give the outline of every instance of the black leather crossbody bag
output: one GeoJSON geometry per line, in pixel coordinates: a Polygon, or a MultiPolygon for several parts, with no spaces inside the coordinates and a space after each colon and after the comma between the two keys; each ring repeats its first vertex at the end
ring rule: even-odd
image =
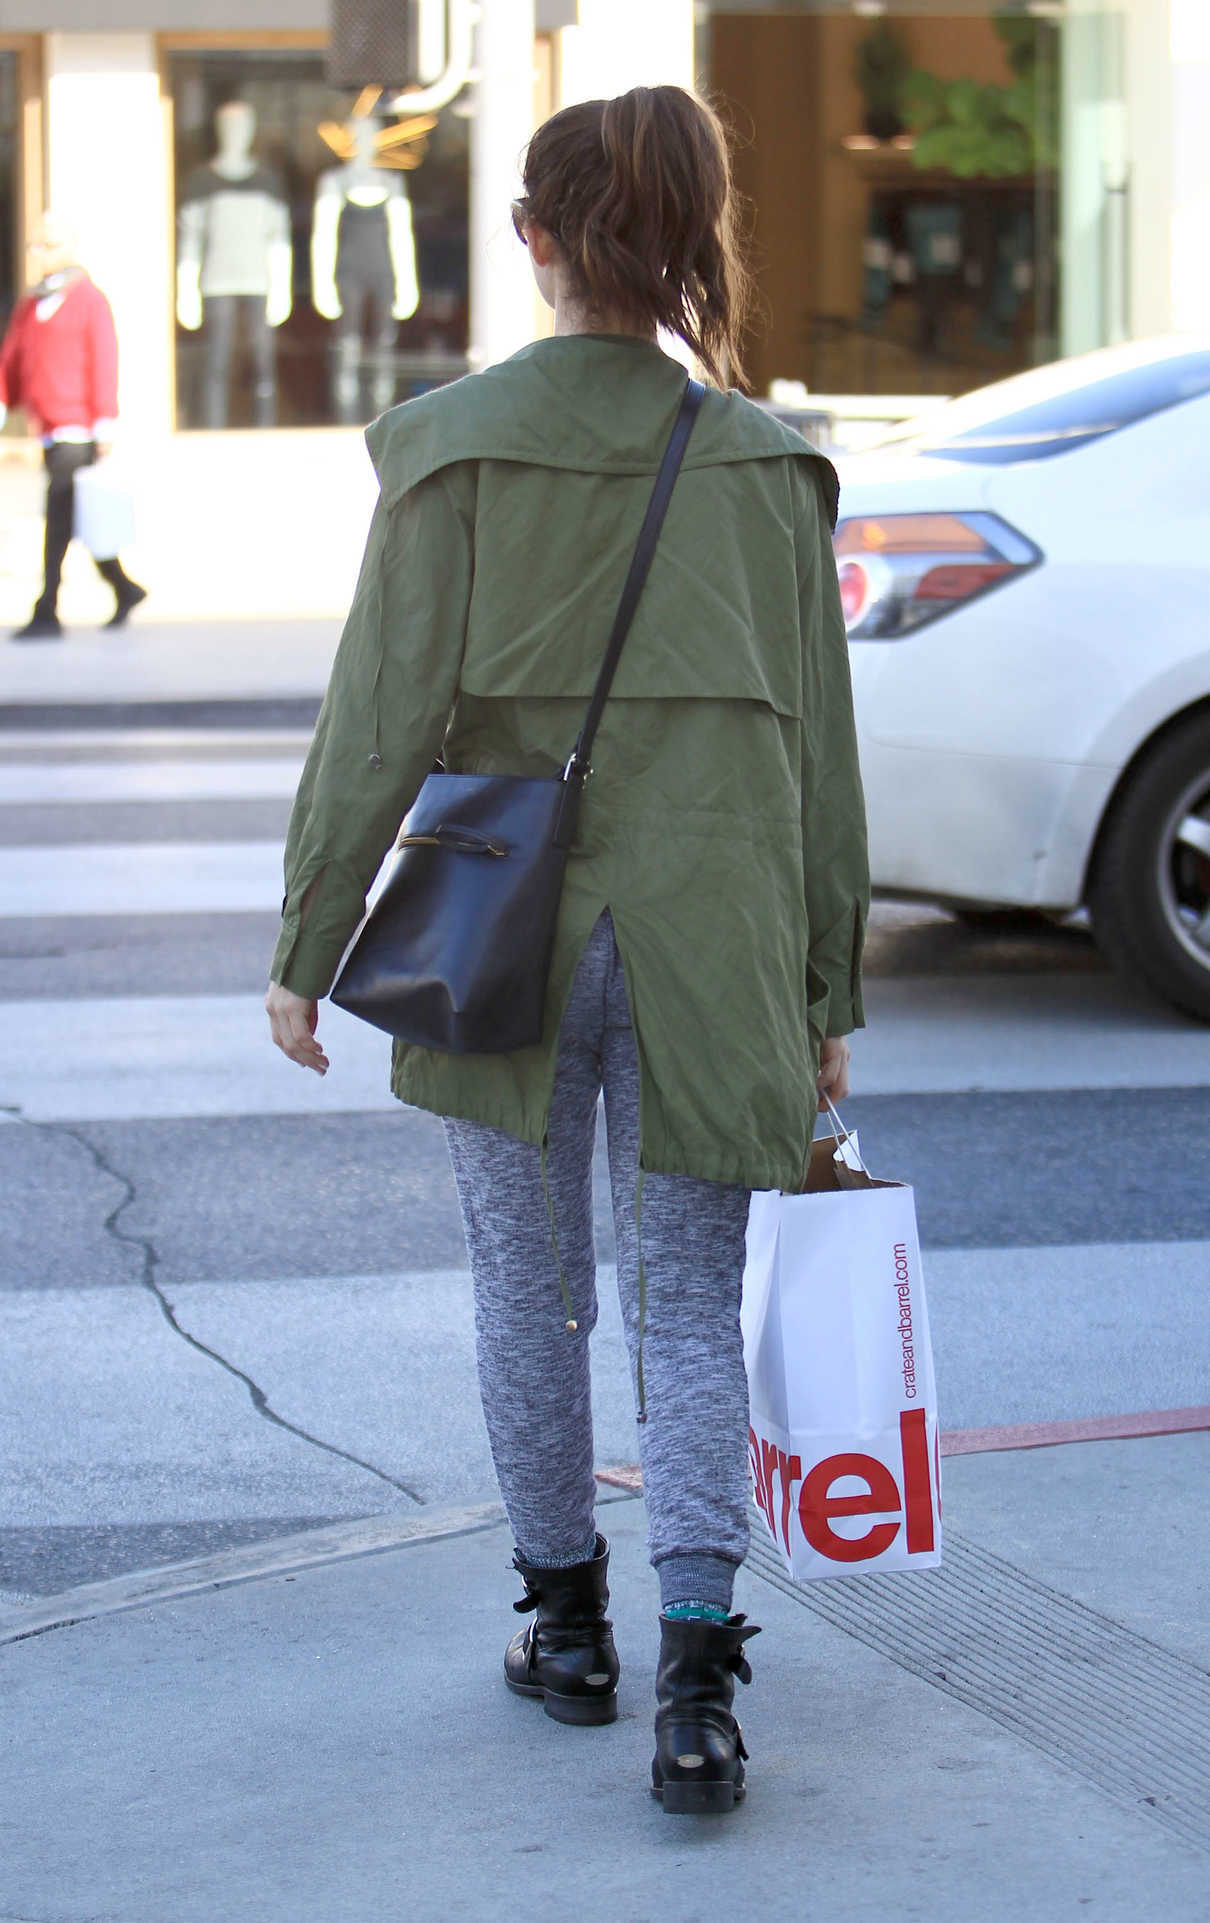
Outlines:
{"type": "Polygon", "coordinates": [[[653,558],[675,481],[705,389],[689,380],[652,492],[583,727],[560,776],[539,778],[430,772],[402,826],[395,866],[330,995],[335,1004],[405,1042],[452,1053],[504,1053],[540,1042],[551,954],[568,853],[574,836],[597,726],[653,558]]]}

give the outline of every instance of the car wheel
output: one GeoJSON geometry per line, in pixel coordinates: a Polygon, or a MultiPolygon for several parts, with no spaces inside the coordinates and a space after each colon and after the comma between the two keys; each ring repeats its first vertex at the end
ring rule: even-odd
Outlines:
{"type": "Polygon", "coordinates": [[[1098,843],[1088,893],[1095,938],[1114,967],[1164,1000],[1201,1019],[1210,1021],[1210,714],[1200,714],[1173,728],[1141,762],[1115,800],[1098,843]]]}

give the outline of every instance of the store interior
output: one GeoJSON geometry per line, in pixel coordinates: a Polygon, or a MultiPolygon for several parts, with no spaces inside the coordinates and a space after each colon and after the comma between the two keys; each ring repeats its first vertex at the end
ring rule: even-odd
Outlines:
{"type": "Polygon", "coordinates": [[[941,13],[800,7],[775,11],[725,5],[701,9],[700,75],[736,136],[738,184],[746,198],[759,311],[746,348],[750,386],[760,394],[775,380],[801,381],[817,393],[951,395],[1054,357],[1060,350],[1061,23],[1055,18],[986,7],[941,13]]]}
{"type": "Polygon", "coordinates": [[[181,428],[351,425],[465,371],[468,321],[468,202],[469,124],[457,103],[410,126],[389,113],[373,88],[358,95],[329,85],[322,51],[303,49],[232,50],[200,48],[169,53],[165,67],[173,121],[177,267],[194,264],[195,305],[178,284],[176,344],[177,422],[181,428]],[[269,282],[277,271],[288,276],[287,315],[276,320],[269,282]],[[270,309],[267,335],[262,297],[268,292],[270,309]]]}

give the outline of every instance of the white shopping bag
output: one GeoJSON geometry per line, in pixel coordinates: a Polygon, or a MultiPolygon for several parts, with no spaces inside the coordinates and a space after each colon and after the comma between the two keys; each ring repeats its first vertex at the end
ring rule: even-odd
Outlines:
{"type": "Polygon", "coordinates": [[[78,470],[74,478],[74,532],[98,561],[117,557],[134,540],[134,511],[133,496],[119,469],[115,469],[107,459],[78,470]]]}
{"type": "Polygon", "coordinates": [[[756,1502],[792,1577],[798,1580],[937,1566],[941,1558],[939,1439],[935,1384],[912,1189],[874,1180],[863,1167],[855,1139],[836,1120],[838,1134],[815,1142],[806,1193],[755,1192],[750,1204],[742,1316],[750,1399],[750,1459],[756,1502]]]}

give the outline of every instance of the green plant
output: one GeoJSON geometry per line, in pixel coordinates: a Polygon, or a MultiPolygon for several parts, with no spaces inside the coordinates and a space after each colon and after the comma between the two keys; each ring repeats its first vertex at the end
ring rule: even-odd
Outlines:
{"type": "Polygon", "coordinates": [[[866,130],[880,138],[891,138],[903,130],[903,94],[911,68],[910,55],[904,42],[885,19],[881,21],[858,41],[854,56],[854,79],[864,98],[866,130]]]}
{"type": "Polygon", "coordinates": [[[912,159],[919,169],[945,170],[960,178],[1021,176],[1051,170],[1058,164],[1059,118],[1053,31],[1045,22],[1005,18],[995,22],[1015,78],[1006,84],[983,84],[967,79],[949,81],[922,69],[908,74],[903,91],[905,119],[916,136],[912,159]]]}

